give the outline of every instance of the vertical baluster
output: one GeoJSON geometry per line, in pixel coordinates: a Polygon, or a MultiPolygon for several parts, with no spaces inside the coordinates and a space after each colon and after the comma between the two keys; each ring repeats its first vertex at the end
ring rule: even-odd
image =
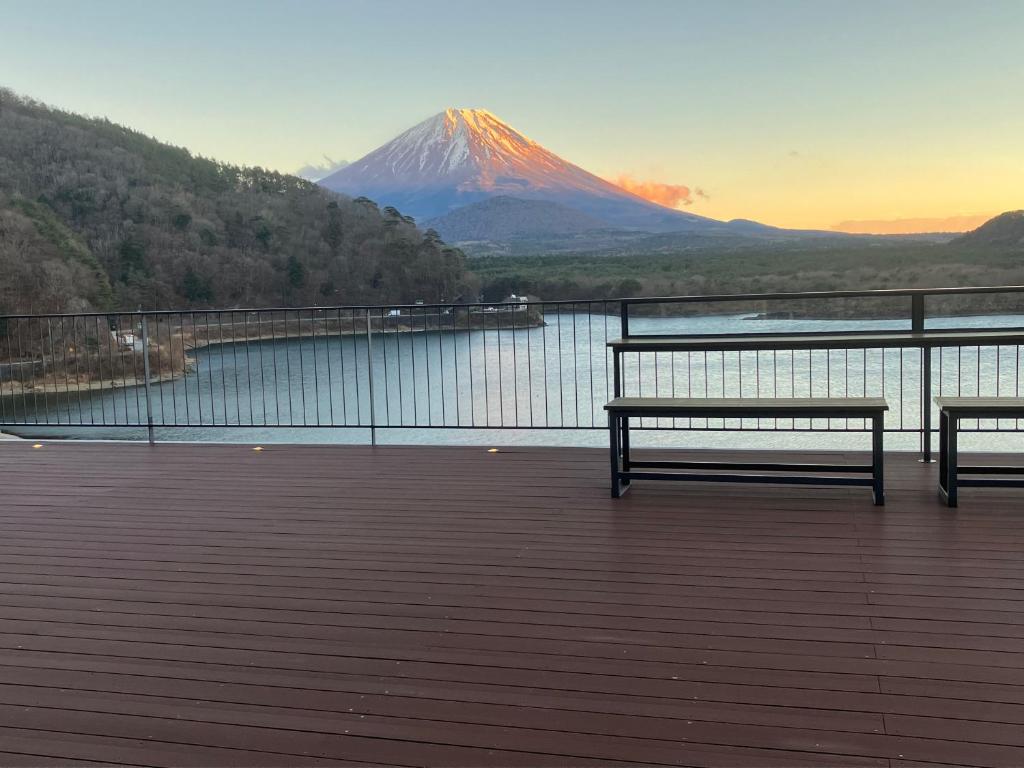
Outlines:
{"type": "MultiPolygon", "coordinates": [[[[549,426],[550,418],[549,391],[549,383],[547,359],[547,326],[546,322],[542,327],[542,340],[544,383],[544,401],[545,427],[549,426]]],[[[543,308],[542,303],[542,311],[546,316],[546,312],[543,308]]]]}
{"type": "Polygon", "coordinates": [[[145,314],[141,314],[141,321],[143,356],[143,368],[145,396],[147,436],[150,445],[155,445],[155,439],[153,421],[150,360],[150,343],[147,318],[145,314]]]}
{"type": "Polygon", "coordinates": [[[578,364],[577,327],[577,303],[571,304],[572,332],[573,368],[574,421],[574,426],[579,427],[579,387],[578,364]]]}
{"type": "Polygon", "coordinates": [[[301,310],[295,309],[296,325],[296,343],[298,355],[299,384],[302,419],[302,426],[306,426],[308,421],[307,413],[306,394],[305,367],[305,345],[303,344],[302,317],[301,310]]]}
{"type": "Polygon", "coordinates": [[[372,326],[370,310],[366,309],[366,337],[368,369],[368,386],[371,446],[377,446],[375,409],[374,372],[374,363],[372,326]]]}
{"type": "Polygon", "coordinates": [[[256,311],[256,328],[257,354],[260,384],[260,405],[262,417],[261,422],[263,426],[267,426],[267,402],[266,371],[264,353],[264,349],[265,343],[262,318],[264,313],[256,311]]]}
{"type": "Polygon", "coordinates": [[[526,304],[526,317],[527,325],[525,330],[526,336],[526,344],[528,395],[528,403],[527,401],[529,425],[532,429],[534,425],[533,404],[534,384],[532,366],[532,341],[533,331],[531,318],[532,308],[530,304],[526,304]]]}
{"type": "MultiPolygon", "coordinates": [[[[318,317],[318,310],[310,308],[309,313],[309,332],[310,346],[312,354],[313,380],[313,394],[314,424],[319,427],[321,424],[320,414],[319,375],[320,368],[317,349],[317,341],[316,328],[318,317]]],[[[301,322],[301,312],[300,314],[300,324],[301,322]]]]}
{"type": "Polygon", "coordinates": [[[587,351],[587,365],[589,377],[589,398],[588,398],[590,417],[590,426],[595,428],[595,409],[597,405],[594,390],[594,365],[593,334],[592,322],[593,320],[593,307],[591,302],[587,302],[587,340],[588,344],[587,351]]]}
{"type": "Polygon", "coordinates": [[[481,419],[476,414],[476,408],[477,398],[472,394],[474,427],[480,421],[483,427],[489,425],[490,420],[489,409],[489,392],[488,359],[486,316],[483,305],[475,305],[479,328],[479,343],[475,345],[478,361],[470,364],[475,371],[478,364],[481,369],[471,380],[471,388],[475,387],[474,379],[479,380],[482,385],[484,397],[482,403],[484,412],[481,419]]]}
{"type": "Polygon", "coordinates": [[[352,361],[351,365],[353,370],[355,389],[355,425],[359,426],[363,426],[361,389],[360,380],[361,379],[358,348],[358,341],[359,331],[357,327],[356,318],[354,309],[349,309],[349,325],[351,333],[352,343],[352,361]]]}
{"type": "Polygon", "coordinates": [[[446,391],[445,380],[444,347],[442,315],[442,309],[439,305],[437,308],[437,329],[436,333],[438,342],[438,352],[439,358],[438,375],[441,394],[441,427],[447,426],[446,391]]]}
{"type": "Polygon", "coordinates": [[[385,413],[382,425],[391,426],[390,405],[390,388],[391,390],[388,362],[388,352],[389,344],[384,313],[384,308],[379,308],[380,318],[380,330],[383,383],[385,413]]]}
{"type": "Polygon", "coordinates": [[[473,315],[473,305],[468,305],[465,309],[465,317],[467,348],[467,367],[469,379],[469,405],[470,427],[474,427],[476,422],[475,374],[474,355],[473,327],[472,323],[473,315]]]}
{"type": "Polygon", "coordinates": [[[459,352],[458,313],[459,307],[453,304],[449,309],[451,317],[451,330],[453,369],[455,404],[455,426],[462,426],[461,411],[461,384],[459,352]]]}
{"type": "Polygon", "coordinates": [[[504,389],[503,384],[504,374],[504,370],[502,354],[502,312],[499,310],[495,315],[496,319],[495,326],[495,336],[497,344],[497,370],[498,392],[498,427],[504,427],[504,422],[505,403],[503,395],[504,389]]]}

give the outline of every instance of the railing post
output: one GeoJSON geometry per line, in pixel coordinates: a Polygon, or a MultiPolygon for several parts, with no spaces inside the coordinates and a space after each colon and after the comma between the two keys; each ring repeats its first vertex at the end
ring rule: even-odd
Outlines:
{"type": "Polygon", "coordinates": [[[912,298],[911,323],[911,332],[918,333],[924,331],[925,317],[924,294],[914,294],[912,298]]]}
{"type": "Polygon", "coordinates": [[[148,324],[146,314],[141,314],[141,324],[144,359],[144,386],[146,410],[148,441],[150,445],[155,445],[155,440],[152,412],[151,382],[150,358],[149,353],[150,349],[149,344],[148,324]]]}
{"type": "Polygon", "coordinates": [[[931,364],[931,347],[922,347],[922,384],[921,388],[922,412],[922,462],[929,463],[933,462],[931,450],[931,427],[932,419],[931,396],[932,385],[931,364]]]}
{"type": "MultiPolygon", "coordinates": [[[[922,456],[921,461],[925,463],[932,463],[931,442],[931,431],[932,415],[931,400],[932,380],[931,363],[932,355],[930,346],[921,345],[921,413],[922,437],[921,444],[922,456]]],[[[912,294],[911,331],[915,333],[923,333],[925,329],[925,294],[912,294]]]]}
{"type": "Polygon", "coordinates": [[[628,302],[620,299],[620,331],[622,337],[627,337],[629,334],[629,321],[628,302]]]}
{"type": "Polygon", "coordinates": [[[376,438],[375,402],[374,387],[374,371],[373,358],[372,335],[371,311],[369,307],[366,310],[366,332],[367,346],[369,395],[371,446],[375,447],[377,443],[376,438]]]}

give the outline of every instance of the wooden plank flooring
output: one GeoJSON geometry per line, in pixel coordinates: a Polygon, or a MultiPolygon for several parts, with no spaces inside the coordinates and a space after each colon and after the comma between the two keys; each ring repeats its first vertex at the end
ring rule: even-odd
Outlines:
{"type": "Polygon", "coordinates": [[[362,447],[143,445],[5,442],[0,452],[0,765],[304,766],[309,765],[484,766],[682,765],[687,766],[1022,766],[1024,757],[1024,491],[964,489],[959,510],[948,510],[935,499],[935,469],[906,454],[888,456],[887,507],[874,508],[867,489],[638,483],[622,500],[608,498],[605,452],[585,449],[362,447]]]}

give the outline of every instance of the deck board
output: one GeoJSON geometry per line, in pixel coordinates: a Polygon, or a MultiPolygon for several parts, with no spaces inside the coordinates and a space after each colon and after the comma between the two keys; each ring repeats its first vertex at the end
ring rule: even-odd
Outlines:
{"type": "MultiPolygon", "coordinates": [[[[1023,765],[1024,737],[1024,495],[1012,489],[966,489],[958,510],[937,503],[934,468],[903,454],[887,457],[887,507],[876,509],[863,489],[638,483],[625,498],[608,498],[605,452],[585,449],[509,448],[492,455],[481,448],[270,446],[258,454],[245,446],[46,443],[41,450],[17,440],[0,446],[0,764],[573,766],[612,765],[757,766],[1023,765]]],[[[852,461],[857,454],[805,454],[786,459],[852,461]]]]}

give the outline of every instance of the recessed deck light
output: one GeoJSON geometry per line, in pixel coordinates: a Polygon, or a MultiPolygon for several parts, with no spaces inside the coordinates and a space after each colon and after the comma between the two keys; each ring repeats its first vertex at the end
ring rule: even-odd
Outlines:
{"type": "Polygon", "coordinates": [[[495,448],[491,448],[486,452],[491,453],[495,453],[499,452],[499,449],[495,448]]]}

